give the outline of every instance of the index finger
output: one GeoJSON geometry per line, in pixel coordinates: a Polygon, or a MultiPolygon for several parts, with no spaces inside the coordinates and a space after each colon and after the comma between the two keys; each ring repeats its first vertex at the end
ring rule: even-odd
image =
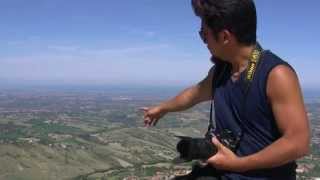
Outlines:
{"type": "Polygon", "coordinates": [[[221,142],[216,138],[218,137],[213,137],[212,140],[212,142],[217,148],[219,150],[223,148],[223,144],[221,144],[221,142]]]}
{"type": "Polygon", "coordinates": [[[144,111],[148,111],[150,109],[147,107],[142,107],[140,108],[139,109],[139,110],[144,111]]]}

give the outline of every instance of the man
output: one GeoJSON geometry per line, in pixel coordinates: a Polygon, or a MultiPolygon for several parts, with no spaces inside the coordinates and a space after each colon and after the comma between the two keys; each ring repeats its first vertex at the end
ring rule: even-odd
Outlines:
{"type": "Polygon", "coordinates": [[[257,19],[255,6],[253,0],[191,0],[195,12],[201,19],[201,28],[200,35],[212,55],[212,61],[216,64],[209,72],[206,78],[197,84],[183,91],[173,99],[163,102],[157,106],[149,108],[144,108],[144,121],[147,126],[156,125],[159,119],[169,112],[183,111],[201,102],[213,99],[215,112],[215,125],[211,122],[207,133],[218,134],[225,129],[231,130],[235,134],[241,134],[241,140],[235,153],[224,146],[215,137],[211,140],[218,148],[218,153],[207,160],[208,165],[204,167],[197,167],[186,179],[199,179],[203,178],[220,179],[295,179],[296,160],[308,154],[310,137],[308,120],[297,76],[292,67],[275,55],[270,51],[259,49],[256,39],[257,19]],[[252,61],[255,57],[259,57],[257,62],[252,61]],[[252,52],[258,52],[258,56],[252,52]]]}

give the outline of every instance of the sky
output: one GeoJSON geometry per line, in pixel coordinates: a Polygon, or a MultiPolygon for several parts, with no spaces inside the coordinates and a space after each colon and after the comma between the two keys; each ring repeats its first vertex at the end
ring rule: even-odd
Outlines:
{"type": "MultiPolygon", "coordinates": [[[[200,21],[193,13],[190,4],[190,0],[140,0],[136,1],[128,0],[117,1],[103,0],[0,0],[0,81],[4,84],[14,82],[26,83],[65,84],[87,84],[124,85],[128,84],[143,85],[190,85],[196,83],[205,77],[212,65],[209,60],[210,54],[198,36],[200,21]]],[[[320,26],[319,15],[320,0],[297,1],[287,0],[256,0],[258,16],[258,39],[265,49],[269,49],[288,62],[296,69],[303,88],[320,88],[319,68],[320,64],[320,53],[319,38],[320,26]]]]}

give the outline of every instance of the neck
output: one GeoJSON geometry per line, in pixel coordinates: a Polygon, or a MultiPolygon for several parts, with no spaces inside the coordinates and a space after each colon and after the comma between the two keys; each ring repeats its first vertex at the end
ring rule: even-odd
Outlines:
{"type": "Polygon", "coordinates": [[[234,61],[230,62],[232,66],[232,73],[237,73],[241,72],[246,68],[249,63],[251,56],[253,49],[254,51],[255,45],[250,45],[252,46],[244,46],[240,47],[234,51],[236,52],[233,53],[233,57],[229,58],[233,60],[234,61]]]}

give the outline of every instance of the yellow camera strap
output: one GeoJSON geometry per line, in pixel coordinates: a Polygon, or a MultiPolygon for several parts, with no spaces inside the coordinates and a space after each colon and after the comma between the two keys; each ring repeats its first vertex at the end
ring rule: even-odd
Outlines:
{"type": "Polygon", "coordinates": [[[246,96],[248,92],[251,84],[254,78],[255,73],[260,61],[263,50],[261,46],[260,46],[258,42],[255,46],[254,50],[252,52],[250,57],[249,64],[246,71],[246,77],[245,81],[246,85],[245,90],[245,94],[246,96]]]}

